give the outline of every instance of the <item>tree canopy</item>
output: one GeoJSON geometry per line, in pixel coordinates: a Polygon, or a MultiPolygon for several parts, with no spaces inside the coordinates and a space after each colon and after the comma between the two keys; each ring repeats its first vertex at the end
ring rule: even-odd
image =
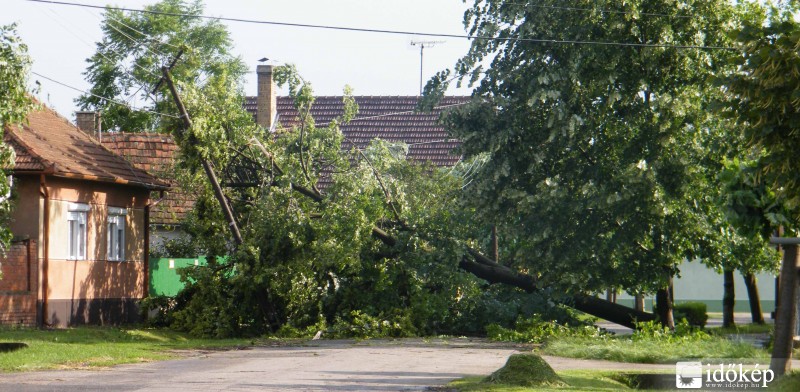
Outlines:
{"type": "Polygon", "coordinates": [[[15,25],[0,26],[0,255],[4,250],[12,236],[6,223],[11,207],[11,188],[10,177],[5,176],[5,170],[14,166],[14,152],[9,146],[5,145],[2,138],[6,125],[21,122],[24,118],[31,104],[30,98],[27,92],[27,79],[31,61],[27,54],[27,48],[16,33],[15,25]]]}
{"type": "MultiPolygon", "coordinates": [[[[504,238],[503,259],[512,260],[523,270],[540,271],[543,282],[569,290],[595,290],[616,286],[637,292],[649,292],[665,286],[683,259],[703,256],[703,241],[717,228],[709,218],[716,193],[714,165],[706,150],[722,130],[707,110],[708,99],[714,95],[707,78],[724,69],[723,48],[729,44],[725,30],[735,16],[729,2],[712,0],[619,2],[607,1],[579,1],[566,8],[557,2],[528,3],[478,0],[465,15],[465,27],[476,37],[468,53],[455,65],[455,78],[477,83],[475,94],[481,101],[447,116],[446,123],[453,135],[463,141],[462,151],[467,158],[486,156],[486,163],[477,170],[465,193],[464,201],[475,208],[484,223],[497,223],[504,238]]],[[[451,79],[451,73],[444,70],[425,89],[432,96],[451,79]]]]}
{"type": "Polygon", "coordinates": [[[227,28],[220,22],[196,17],[203,14],[203,5],[201,0],[163,0],[144,8],[147,12],[127,12],[115,9],[106,9],[101,27],[104,37],[97,44],[97,52],[87,60],[88,66],[85,75],[92,86],[88,93],[81,96],[76,100],[82,110],[102,111],[102,125],[104,129],[132,132],[168,132],[179,125],[177,120],[152,113],[176,113],[177,109],[164,88],[151,93],[161,78],[160,68],[171,64],[180,51],[184,51],[181,60],[172,70],[174,79],[181,82],[202,84],[210,77],[226,73],[237,79],[242,77],[247,70],[242,60],[231,54],[232,45],[227,28]],[[109,102],[106,98],[132,103],[144,110],[133,110],[126,106],[109,102]]]}

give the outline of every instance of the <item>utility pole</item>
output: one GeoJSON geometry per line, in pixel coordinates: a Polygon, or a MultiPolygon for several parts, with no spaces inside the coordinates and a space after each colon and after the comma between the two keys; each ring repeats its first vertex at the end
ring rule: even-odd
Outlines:
{"type": "MultiPolygon", "coordinates": [[[[211,184],[215,195],[222,209],[237,246],[243,243],[242,237],[229,204],[222,191],[221,187],[210,162],[206,158],[201,158],[201,163],[211,184]]],[[[190,131],[192,126],[191,120],[173,82],[169,73],[170,67],[162,67],[163,81],[165,80],[180,112],[184,125],[184,131],[190,131]]],[[[193,134],[189,138],[194,139],[193,134]]],[[[173,61],[172,66],[177,60],[173,61]]],[[[192,140],[193,145],[195,140],[192,140]]],[[[161,82],[157,85],[160,86],[161,82]]]]}
{"type": "Polygon", "coordinates": [[[410,44],[413,46],[420,46],[420,96],[422,95],[423,87],[423,52],[426,47],[432,47],[438,44],[444,43],[446,41],[414,41],[412,40],[410,44]]]}

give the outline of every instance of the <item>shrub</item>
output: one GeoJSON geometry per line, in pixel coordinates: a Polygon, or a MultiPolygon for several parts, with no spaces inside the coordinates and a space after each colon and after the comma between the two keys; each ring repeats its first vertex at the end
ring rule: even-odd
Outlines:
{"type": "Polygon", "coordinates": [[[558,337],[571,337],[580,336],[589,337],[602,335],[602,332],[597,328],[590,325],[576,325],[572,326],[560,324],[555,321],[544,319],[541,315],[535,314],[529,318],[524,318],[520,317],[517,321],[513,329],[505,328],[497,324],[491,324],[486,327],[487,337],[493,340],[502,341],[509,341],[527,343],[541,343],[551,338],[558,337]]]}
{"type": "Polygon", "coordinates": [[[675,304],[673,310],[675,320],[679,320],[686,319],[689,325],[701,328],[705,326],[708,319],[706,304],[699,302],[687,302],[685,303],[675,304]]]}

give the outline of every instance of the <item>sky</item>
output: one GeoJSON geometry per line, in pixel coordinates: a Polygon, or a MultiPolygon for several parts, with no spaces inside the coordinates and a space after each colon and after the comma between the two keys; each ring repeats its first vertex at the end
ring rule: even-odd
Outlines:
{"type": "MultiPolygon", "coordinates": [[[[420,46],[412,46],[411,41],[445,41],[424,49],[423,73],[425,81],[436,72],[453,66],[469,49],[469,40],[461,38],[434,38],[421,36],[339,31],[231,22],[223,22],[228,28],[234,45],[233,54],[240,56],[251,69],[244,88],[247,95],[256,95],[256,78],[255,69],[259,58],[268,57],[273,64],[294,63],[305,80],[310,81],[317,95],[341,95],[344,85],[352,86],[355,95],[418,95],[420,82],[420,46]]],[[[464,34],[463,13],[468,5],[458,0],[205,0],[205,15],[282,22],[432,33],[464,34]]],[[[95,51],[95,43],[101,39],[102,10],[70,6],[30,2],[23,0],[3,0],[0,25],[14,23],[33,60],[32,71],[83,91],[90,89],[83,75],[87,65],[86,61],[95,51]]],[[[37,81],[41,84],[37,98],[69,119],[74,119],[75,101],[81,92],[31,74],[31,87],[37,81]]],[[[71,2],[103,6],[112,5],[136,9],[158,2],[151,0],[64,0],[71,2]]],[[[449,95],[469,95],[470,89],[450,87],[449,95]]]]}

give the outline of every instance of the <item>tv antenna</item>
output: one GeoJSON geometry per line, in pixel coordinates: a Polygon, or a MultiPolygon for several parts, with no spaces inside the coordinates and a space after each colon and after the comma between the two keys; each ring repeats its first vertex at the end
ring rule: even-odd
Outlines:
{"type": "Polygon", "coordinates": [[[426,47],[432,47],[438,44],[446,43],[443,41],[415,41],[413,40],[409,43],[413,46],[420,46],[420,96],[422,95],[423,87],[423,52],[426,47]]]}

